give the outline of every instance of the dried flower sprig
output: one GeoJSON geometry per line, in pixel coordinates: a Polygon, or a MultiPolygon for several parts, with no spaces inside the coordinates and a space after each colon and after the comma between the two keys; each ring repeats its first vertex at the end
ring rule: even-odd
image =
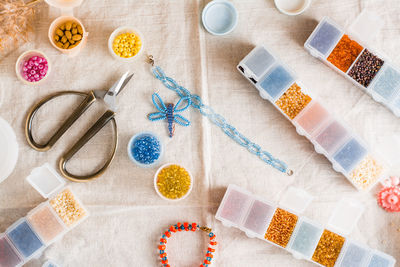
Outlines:
{"type": "Polygon", "coordinates": [[[28,41],[29,34],[33,32],[33,28],[32,26],[34,15],[34,5],[42,0],[34,0],[26,3],[22,0],[0,0],[0,54],[4,56],[21,45],[28,41]]]}

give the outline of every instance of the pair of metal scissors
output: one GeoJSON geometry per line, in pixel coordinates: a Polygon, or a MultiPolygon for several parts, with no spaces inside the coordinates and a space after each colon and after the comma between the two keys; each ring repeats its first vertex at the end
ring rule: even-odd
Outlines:
{"type": "Polygon", "coordinates": [[[118,134],[117,125],[115,120],[116,108],[116,97],[124,88],[131,79],[133,75],[126,72],[108,91],[104,90],[93,90],[87,93],[74,91],[62,91],[44,98],[33,107],[28,114],[26,121],[25,132],[28,143],[33,148],[38,151],[48,151],[61,137],[93,103],[101,99],[109,108],[87,131],[72,147],[71,149],[61,156],[59,163],[59,168],[63,176],[75,182],[83,182],[91,180],[100,176],[104,173],[111,163],[115,155],[118,144],[118,134]],[[110,121],[112,122],[114,131],[114,144],[113,151],[110,158],[107,161],[100,169],[88,175],[78,175],[70,173],[67,169],[66,166],[69,160],[94,136],[110,121]],[[81,103],[66,120],[62,125],[45,144],[38,144],[34,139],[32,133],[32,122],[39,109],[48,102],[58,97],[67,95],[75,95],[84,97],[84,99],[81,103]]]}

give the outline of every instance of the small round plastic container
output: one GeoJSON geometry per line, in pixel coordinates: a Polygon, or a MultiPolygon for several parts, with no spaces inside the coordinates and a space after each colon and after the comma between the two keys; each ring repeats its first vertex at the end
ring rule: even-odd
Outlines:
{"type": "Polygon", "coordinates": [[[173,163],[167,163],[159,168],[155,174],[154,177],[154,186],[155,190],[160,197],[165,200],[174,202],[179,201],[184,199],[191,193],[193,186],[193,184],[194,180],[192,175],[187,168],[179,164],[173,163]],[[190,187],[186,194],[181,197],[182,198],[173,199],[165,197],[159,190],[157,184],[157,179],[160,172],[165,168],[170,166],[173,165],[177,165],[183,168],[188,172],[190,179],[190,187]]]}
{"type": "Polygon", "coordinates": [[[134,60],[141,54],[144,47],[144,43],[143,36],[140,32],[128,26],[124,26],[118,28],[112,32],[108,40],[108,48],[110,53],[114,58],[123,62],[131,62],[134,60]],[[139,51],[136,55],[133,56],[128,58],[124,58],[117,55],[113,50],[113,43],[115,38],[121,34],[125,34],[123,33],[132,33],[138,36],[139,36],[140,39],[142,43],[141,42],[141,47],[139,51]]]}
{"type": "Polygon", "coordinates": [[[234,5],[230,1],[224,0],[215,0],[209,2],[205,7],[202,12],[202,22],[205,29],[209,32],[214,35],[224,35],[229,33],[233,31],[237,24],[238,20],[238,14],[236,9],[234,5]]]}
{"type": "Polygon", "coordinates": [[[48,35],[49,40],[53,47],[54,47],[62,53],[72,57],[78,55],[79,53],[83,48],[86,44],[88,35],[83,24],[80,20],[72,16],[60,16],[52,22],[49,28],[48,35]],[[81,26],[83,31],[82,38],[80,42],[76,47],[69,49],[65,49],[58,47],[54,41],[54,37],[56,29],[62,24],[69,21],[72,21],[76,23],[81,26]]]}
{"type": "Polygon", "coordinates": [[[58,8],[64,11],[65,10],[71,9],[75,7],[79,6],[82,4],[83,0],[67,0],[69,1],[61,0],[45,0],[45,2],[51,6],[58,8]]]}
{"type": "Polygon", "coordinates": [[[51,71],[51,63],[49,59],[43,52],[36,50],[29,50],[20,55],[17,60],[15,68],[17,77],[24,83],[28,85],[37,85],[41,83],[45,80],[46,80],[49,75],[51,71]],[[48,64],[48,69],[46,75],[40,80],[35,82],[31,82],[25,79],[22,72],[23,68],[23,64],[33,56],[38,56],[42,57],[46,59],[48,64]]]}
{"type": "Polygon", "coordinates": [[[0,117],[0,148],[1,146],[0,155],[0,183],[6,179],[10,175],[14,169],[18,160],[19,148],[17,141],[16,136],[11,126],[5,120],[0,117]]]}
{"type": "Polygon", "coordinates": [[[142,167],[146,168],[154,166],[158,164],[163,155],[163,144],[161,140],[158,136],[151,132],[142,132],[133,136],[128,143],[127,149],[128,155],[132,162],[133,162],[139,166],[142,167]],[[140,162],[135,159],[132,153],[132,147],[134,142],[139,138],[145,136],[149,136],[153,137],[159,142],[160,148],[160,154],[158,158],[153,162],[149,164],[145,164],[140,162]]]}
{"type": "Polygon", "coordinates": [[[301,14],[302,13],[308,9],[312,1],[313,0],[275,0],[275,5],[276,7],[281,13],[292,16],[301,14]]]}

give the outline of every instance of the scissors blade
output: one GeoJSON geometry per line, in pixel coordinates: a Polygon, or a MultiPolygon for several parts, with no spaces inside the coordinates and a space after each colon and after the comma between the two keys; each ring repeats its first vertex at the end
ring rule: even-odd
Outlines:
{"type": "Polygon", "coordinates": [[[124,73],[119,80],[115,82],[111,88],[107,91],[102,90],[98,90],[94,91],[96,98],[103,99],[106,104],[113,110],[117,109],[116,108],[116,97],[124,88],[134,75],[133,73],[129,75],[129,71],[125,73],[124,73]]]}

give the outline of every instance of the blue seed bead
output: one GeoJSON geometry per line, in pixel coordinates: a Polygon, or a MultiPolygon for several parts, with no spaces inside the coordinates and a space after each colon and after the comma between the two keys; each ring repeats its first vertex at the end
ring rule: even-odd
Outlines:
{"type": "Polygon", "coordinates": [[[145,164],[151,164],[155,162],[155,161],[159,159],[161,152],[161,145],[157,138],[151,135],[147,134],[144,134],[139,136],[133,141],[131,149],[131,153],[134,159],[140,163],[145,164]]]}
{"type": "Polygon", "coordinates": [[[167,257],[162,258],[163,261],[166,261],[167,259],[167,257]]]}
{"type": "Polygon", "coordinates": [[[207,257],[207,260],[210,261],[213,259],[211,257],[207,257]]]}
{"type": "Polygon", "coordinates": [[[161,242],[160,241],[160,245],[163,245],[165,243],[161,242]]]}
{"type": "Polygon", "coordinates": [[[215,235],[211,232],[210,234],[209,232],[209,237],[211,237],[215,235]]]}
{"type": "Polygon", "coordinates": [[[159,253],[159,254],[163,254],[164,252],[164,250],[160,250],[159,253]]]}
{"type": "Polygon", "coordinates": [[[165,240],[166,236],[165,233],[164,235],[163,233],[162,238],[164,238],[165,240]]]}
{"type": "Polygon", "coordinates": [[[185,229],[183,225],[182,224],[181,228],[183,231],[185,229]]]}

